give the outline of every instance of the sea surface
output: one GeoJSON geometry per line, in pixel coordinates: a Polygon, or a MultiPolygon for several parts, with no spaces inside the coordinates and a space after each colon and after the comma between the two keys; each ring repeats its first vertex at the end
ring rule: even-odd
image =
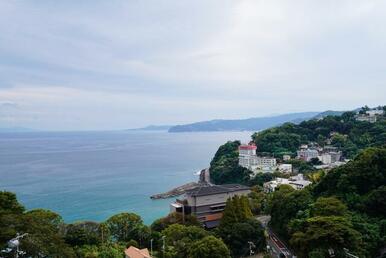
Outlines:
{"type": "Polygon", "coordinates": [[[27,209],[40,208],[50,209],[60,214],[67,223],[82,220],[102,221],[119,212],[133,212],[139,214],[147,225],[168,213],[171,199],[161,200],[152,200],[148,197],[154,194],[167,191],[172,188],[198,179],[194,173],[203,168],[207,167],[219,146],[229,140],[249,141],[252,132],[171,133],[164,132],[128,131],[115,131],[113,132],[56,132],[0,133],[0,190],[7,190],[16,193],[19,200],[27,209]]]}

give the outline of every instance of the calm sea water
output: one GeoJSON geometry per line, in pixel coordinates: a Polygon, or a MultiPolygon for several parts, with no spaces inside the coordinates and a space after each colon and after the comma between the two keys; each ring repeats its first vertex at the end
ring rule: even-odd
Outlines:
{"type": "Polygon", "coordinates": [[[166,191],[173,187],[198,179],[193,173],[207,166],[219,146],[228,140],[239,140],[246,141],[250,139],[251,132],[174,133],[158,132],[114,132],[28,133],[0,133],[0,190],[8,190],[16,193],[19,199],[28,209],[37,208],[46,208],[60,213],[66,222],[85,220],[102,221],[117,213],[126,211],[138,213],[147,224],[168,213],[170,200],[150,200],[150,195],[166,191]]]}

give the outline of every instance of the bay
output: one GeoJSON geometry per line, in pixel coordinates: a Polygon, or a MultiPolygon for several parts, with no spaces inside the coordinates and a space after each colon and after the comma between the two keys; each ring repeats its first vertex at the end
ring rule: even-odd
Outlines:
{"type": "Polygon", "coordinates": [[[52,210],[60,214],[67,223],[83,220],[103,221],[109,217],[120,212],[134,212],[141,216],[147,225],[168,213],[171,199],[161,200],[152,200],[148,198],[153,194],[163,192],[180,185],[197,179],[194,173],[203,168],[208,167],[209,163],[219,146],[229,140],[240,140],[246,143],[250,138],[251,132],[215,132],[177,133],[138,131],[116,131],[112,132],[50,132],[0,133],[0,190],[7,190],[16,193],[20,202],[28,209],[43,208],[52,210]]]}

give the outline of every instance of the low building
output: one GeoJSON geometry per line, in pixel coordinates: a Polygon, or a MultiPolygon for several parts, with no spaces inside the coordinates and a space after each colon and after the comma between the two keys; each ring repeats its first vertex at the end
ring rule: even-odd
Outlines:
{"type": "Polygon", "coordinates": [[[286,173],[292,173],[293,169],[292,164],[280,164],[278,167],[279,172],[286,173]]]}
{"type": "Polygon", "coordinates": [[[264,183],[264,192],[268,193],[273,192],[281,185],[289,185],[295,189],[295,190],[299,190],[304,188],[312,183],[312,182],[305,179],[304,180],[303,174],[297,174],[299,175],[288,178],[277,178],[274,180],[264,183]]]}
{"type": "Polygon", "coordinates": [[[283,155],[283,160],[286,161],[291,160],[291,156],[289,155],[283,155]]]}
{"type": "Polygon", "coordinates": [[[222,213],[225,207],[227,200],[237,195],[240,196],[250,194],[250,188],[242,185],[234,184],[229,184],[225,185],[208,185],[200,186],[185,193],[184,199],[178,199],[170,205],[170,212],[179,212],[187,215],[191,214],[196,216],[199,221],[207,228],[213,228],[217,226],[222,216],[222,213]]]}
{"type": "Polygon", "coordinates": [[[133,246],[131,246],[125,250],[125,258],[151,258],[151,257],[147,248],[141,249],[139,249],[133,246]]]}

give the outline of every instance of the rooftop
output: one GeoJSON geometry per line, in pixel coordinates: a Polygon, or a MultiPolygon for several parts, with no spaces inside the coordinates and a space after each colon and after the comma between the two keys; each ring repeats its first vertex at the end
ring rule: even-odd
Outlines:
{"type": "Polygon", "coordinates": [[[151,258],[151,257],[147,248],[141,249],[139,249],[133,246],[130,246],[129,248],[125,250],[125,253],[126,257],[131,258],[151,258]]]}
{"type": "Polygon", "coordinates": [[[239,150],[255,150],[257,149],[256,145],[240,145],[239,148],[239,150]]]}
{"type": "Polygon", "coordinates": [[[191,190],[186,191],[186,194],[192,196],[201,196],[217,194],[224,193],[235,192],[244,190],[248,190],[250,189],[249,187],[237,184],[227,184],[223,185],[208,185],[200,186],[191,190]]]}

